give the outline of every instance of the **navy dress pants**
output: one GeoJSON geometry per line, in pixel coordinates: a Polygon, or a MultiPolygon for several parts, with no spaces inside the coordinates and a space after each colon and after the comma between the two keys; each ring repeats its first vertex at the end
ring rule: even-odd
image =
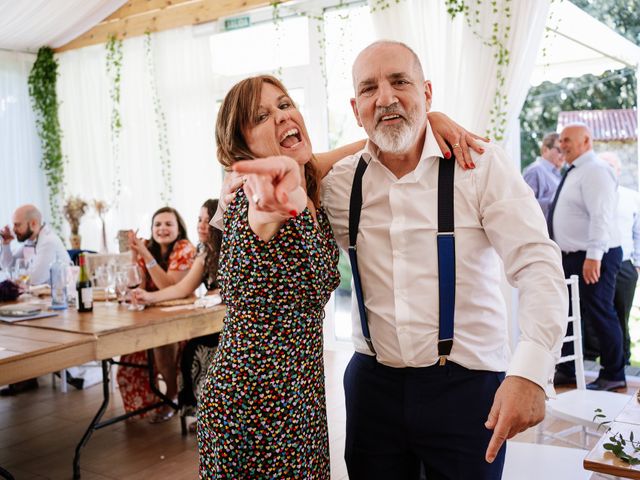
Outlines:
{"type": "MultiPolygon", "coordinates": [[[[584,282],[582,270],[586,255],[585,251],[567,253],[563,252],[562,257],[564,273],[567,278],[574,274],[580,277],[579,285],[581,312],[582,317],[593,326],[600,344],[600,359],[601,369],[598,377],[608,380],[625,380],[622,331],[614,305],[614,298],[616,281],[622,258],[622,251],[620,247],[610,249],[604,255],[601,262],[600,280],[596,283],[588,285],[584,282]]],[[[575,370],[573,362],[560,364],[557,369],[570,376],[575,376],[575,370]]],[[[573,354],[573,343],[564,343],[562,350],[563,356],[573,354]]],[[[572,333],[571,323],[569,333],[572,333]]]]}
{"type": "Polygon", "coordinates": [[[345,458],[350,480],[419,480],[422,464],[428,480],[497,480],[501,478],[506,449],[505,443],[492,464],[485,462],[485,455],[492,433],[484,426],[496,392],[504,377],[504,373],[470,370],[451,362],[443,366],[436,365],[422,368],[394,368],[379,364],[373,356],[355,353],[346,369],[344,379],[347,416],[345,458]]]}
{"type": "Polygon", "coordinates": [[[631,356],[629,328],[628,324],[638,279],[638,273],[631,260],[623,261],[619,272],[616,279],[616,284],[614,300],[614,305],[622,331],[623,339],[623,348],[625,364],[629,365],[631,356]]]}

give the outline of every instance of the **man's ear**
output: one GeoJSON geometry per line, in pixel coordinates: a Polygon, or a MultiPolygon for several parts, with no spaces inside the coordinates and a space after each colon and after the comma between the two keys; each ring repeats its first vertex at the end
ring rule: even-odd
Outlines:
{"type": "Polygon", "coordinates": [[[432,103],[432,84],[430,80],[425,80],[424,85],[426,104],[427,111],[430,111],[432,103]]]}
{"type": "Polygon", "coordinates": [[[350,101],[351,107],[358,124],[358,126],[362,127],[363,126],[361,121],[360,118],[355,98],[351,98],[350,101]]]}

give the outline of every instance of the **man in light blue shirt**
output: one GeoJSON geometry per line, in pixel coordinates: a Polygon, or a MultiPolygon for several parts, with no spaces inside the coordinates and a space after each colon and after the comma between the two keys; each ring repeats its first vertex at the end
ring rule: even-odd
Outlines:
{"type": "Polygon", "coordinates": [[[524,169],[523,173],[523,177],[526,183],[531,187],[538,202],[539,203],[546,218],[548,218],[548,213],[549,207],[553,200],[557,188],[561,178],[561,168],[564,163],[560,148],[559,135],[555,133],[549,133],[543,138],[540,155],[533,163],[524,169]]]}
{"type": "MultiPolygon", "coordinates": [[[[618,186],[618,198],[617,219],[623,253],[622,264],[616,279],[616,286],[614,304],[623,333],[623,345],[625,364],[630,365],[630,340],[628,323],[638,278],[638,269],[640,265],[640,195],[639,191],[622,186],[618,186]]],[[[613,152],[600,152],[599,157],[608,163],[614,170],[618,178],[620,177],[621,165],[617,154],[613,152]]]]}
{"type": "MultiPolygon", "coordinates": [[[[570,166],[560,183],[555,197],[550,207],[548,222],[550,237],[556,241],[561,250],[565,276],[580,275],[580,294],[584,322],[593,326],[600,342],[601,368],[598,378],[586,387],[593,390],[613,390],[626,387],[622,341],[622,333],[614,305],[615,282],[622,259],[622,253],[616,219],[617,195],[618,182],[612,168],[597,157],[592,148],[591,133],[585,124],[572,124],[565,127],[560,136],[560,144],[566,161],[570,166]]],[[[568,383],[576,378],[572,366],[565,363],[558,367],[556,375],[557,384],[568,383]]],[[[565,344],[562,355],[572,353],[572,345],[565,344]]]]}

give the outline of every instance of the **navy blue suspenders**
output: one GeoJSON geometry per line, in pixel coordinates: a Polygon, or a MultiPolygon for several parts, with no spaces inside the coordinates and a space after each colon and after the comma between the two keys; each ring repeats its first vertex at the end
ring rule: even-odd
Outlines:
{"type": "MultiPolygon", "coordinates": [[[[439,321],[438,354],[440,361],[440,365],[444,365],[453,345],[455,301],[455,247],[454,224],[454,181],[455,159],[449,160],[439,159],[438,186],[438,232],[437,236],[439,291],[439,321]]],[[[375,351],[371,339],[364,302],[361,279],[359,275],[356,244],[362,205],[362,179],[368,164],[361,155],[355,173],[351,193],[349,211],[349,256],[360,317],[363,336],[371,352],[375,355],[375,351]]]]}

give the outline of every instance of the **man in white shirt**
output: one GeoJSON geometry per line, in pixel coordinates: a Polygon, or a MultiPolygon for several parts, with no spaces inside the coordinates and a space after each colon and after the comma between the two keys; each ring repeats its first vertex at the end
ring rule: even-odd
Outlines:
{"type": "MultiPolygon", "coordinates": [[[[550,236],[560,246],[565,276],[578,275],[580,279],[579,289],[583,323],[587,327],[592,327],[600,343],[600,371],[597,379],[586,386],[592,390],[614,390],[626,387],[622,341],[622,333],[614,306],[615,280],[621,264],[622,252],[616,218],[618,181],[613,170],[594,153],[592,146],[592,136],[588,127],[581,123],[566,125],[561,132],[560,140],[565,160],[569,166],[561,181],[549,212],[548,224],[550,236]]],[[[574,363],[570,362],[558,365],[555,384],[570,383],[575,379],[574,363]]],[[[573,344],[568,343],[563,346],[563,354],[573,354],[573,344]]]]}
{"type": "MultiPolygon", "coordinates": [[[[368,165],[362,180],[362,207],[356,246],[365,305],[375,356],[363,339],[357,305],[353,309],[354,339],[356,351],[345,373],[347,431],[345,456],[350,480],[417,479],[423,464],[428,478],[500,479],[502,473],[505,440],[543,420],[546,395],[553,396],[552,375],[566,325],[567,295],[558,248],[548,238],[543,214],[526,183],[497,146],[486,145],[484,155],[474,155],[475,170],[455,169],[455,324],[451,354],[438,363],[438,286],[437,223],[438,163],[442,155],[425,118],[431,102],[431,82],[425,81],[418,58],[405,44],[378,41],[361,52],[352,68],[357,98],[351,100],[357,120],[370,137],[363,153],[339,161],[323,182],[323,202],[341,248],[348,246],[349,206],[354,172],[361,156],[368,165]],[[510,283],[519,288],[521,339],[512,357],[509,347],[506,306],[501,291],[501,259],[510,283]]],[[[280,158],[248,161],[244,167],[268,177],[255,196],[257,209],[277,204],[273,187],[289,182],[297,165],[286,166],[280,158]]],[[[454,154],[460,154],[459,145],[453,145],[454,154]]]]}
{"type": "MultiPolygon", "coordinates": [[[[638,268],[640,268],[640,193],[636,190],[619,185],[618,190],[617,220],[622,250],[622,263],[616,279],[614,305],[622,331],[624,356],[625,364],[629,365],[631,356],[630,347],[630,340],[628,323],[638,278],[638,268]]],[[[597,155],[612,167],[618,179],[620,178],[621,164],[618,155],[613,152],[601,152],[597,155]]]]}
{"type": "Polygon", "coordinates": [[[0,232],[2,239],[2,244],[0,248],[0,265],[6,269],[10,269],[16,259],[25,259],[29,265],[30,283],[34,285],[50,282],[49,273],[50,265],[54,262],[57,256],[65,263],[71,263],[68,253],[61,240],[51,228],[43,223],[40,211],[34,205],[24,205],[15,210],[13,217],[13,230],[7,225],[0,232]],[[22,245],[13,253],[10,244],[16,238],[22,245]]]}

